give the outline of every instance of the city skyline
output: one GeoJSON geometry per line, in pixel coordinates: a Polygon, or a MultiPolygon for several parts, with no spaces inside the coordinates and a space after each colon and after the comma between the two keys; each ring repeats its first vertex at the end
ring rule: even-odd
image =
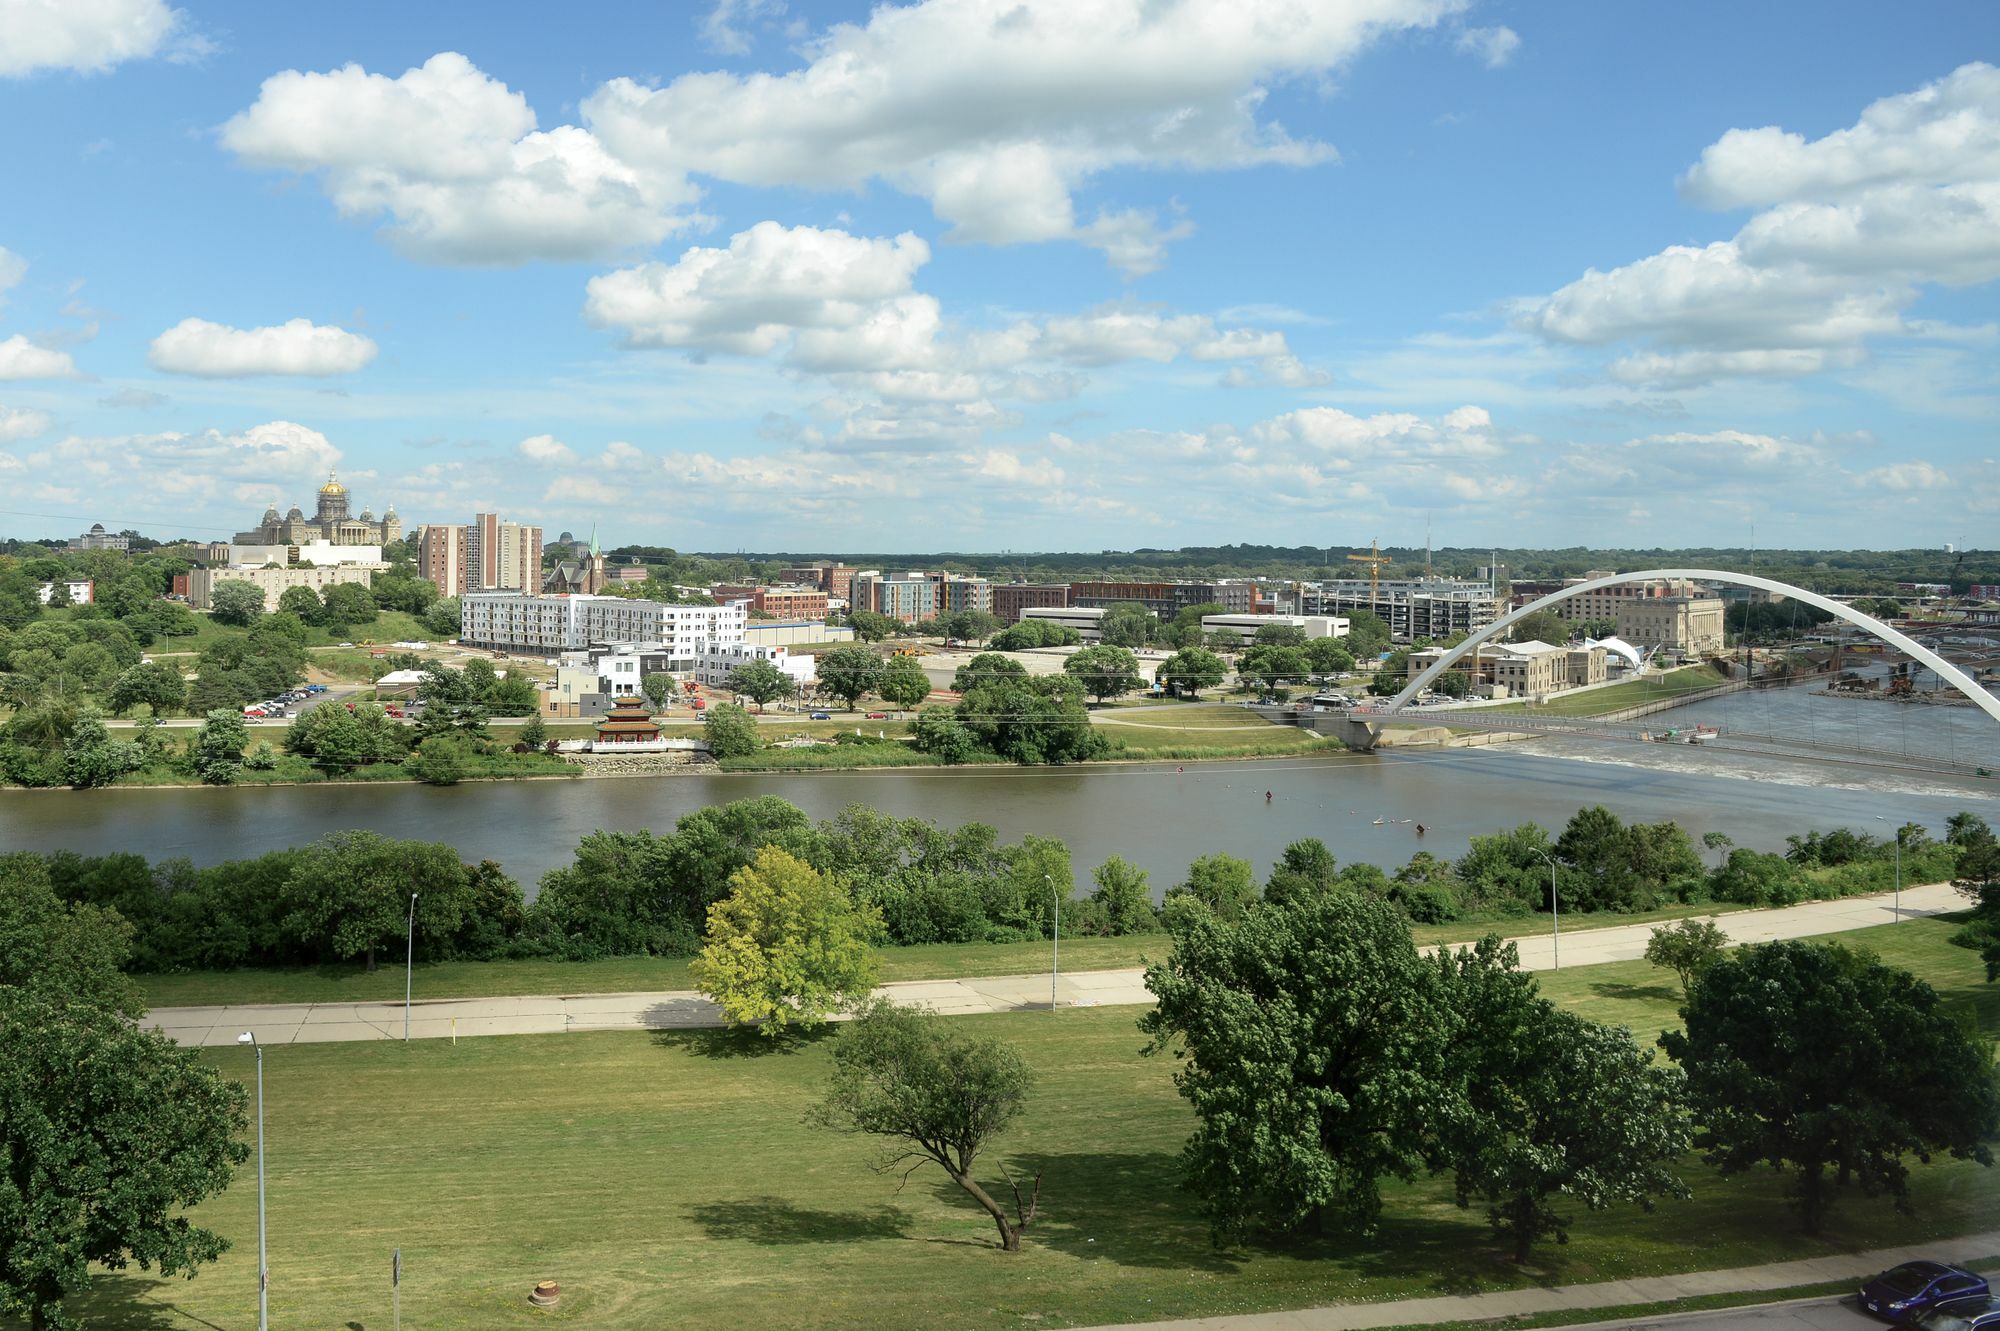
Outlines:
{"type": "Polygon", "coordinates": [[[0,1],[0,90],[15,197],[0,209],[0,478],[8,532],[35,535],[104,523],[158,534],[227,535],[268,504],[295,504],[332,470],[413,526],[478,512],[691,550],[1077,549],[1314,541],[1365,531],[1393,544],[1548,546],[1750,545],[1975,546],[2000,514],[2000,467],[1991,442],[2000,242],[2000,72],[1983,63],[2000,21],[1977,4],[1939,6],[1922,25],[1867,5],[1682,8],[1668,24],[1635,9],[1431,1],[1065,6],[950,0],[881,8],[733,0],[689,10],[606,6],[587,28],[549,28],[527,10],[349,8],[311,21],[218,6],[115,0],[52,14],[0,1]]]}

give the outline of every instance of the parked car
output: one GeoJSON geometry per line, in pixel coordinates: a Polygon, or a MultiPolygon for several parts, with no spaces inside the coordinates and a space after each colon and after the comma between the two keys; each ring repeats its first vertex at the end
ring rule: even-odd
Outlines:
{"type": "Polygon", "coordinates": [[[825,711],[814,711],[809,714],[809,719],[816,720],[830,720],[830,714],[825,711]]]}
{"type": "Polygon", "coordinates": [[[866,719],[877,720],[884,720],[888,719],[888,713],[879,711],[871,711],[866,714],[866,719]]]}
{"type": "Polygon", "coordinates": [[[1917,1316],[1912,1324],[1924,1331],[1993,1331],[2000,1326],[2000,1299],[1989,1294],[1982,1297],[1962,1297],[1943,1301],[1917,1316]]]}
{"type": "Polygon", "coordinates": [[[1907,1321],[1946,1302],[1990,1296],[1989,1284],[1983,1277],[1962,1268],[1933,1261],[1921,1260],[1903,1264],[1879,1275],[1861,1286],[1858,1297],[1863,1310],[1892,1321],[1907,1321]]]}

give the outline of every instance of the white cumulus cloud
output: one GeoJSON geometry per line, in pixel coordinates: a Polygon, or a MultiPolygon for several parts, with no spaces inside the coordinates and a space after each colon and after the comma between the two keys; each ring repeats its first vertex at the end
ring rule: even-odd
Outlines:
{"type": "Polygon", "coordinates": [[[0,77],[20,77],[50,70],[100,73],[128,60],[147,58],[162,51],[181,27],[181,15],[161,0],[0,0],[0,77]]]}
{"type": "Polygon", "coordinates": [[[358,372],[375,358],[378,348],[370,338],[335,327],[316,325],[301,317],[280,325],[243,329],[190,317],[156,337],[149,346],[149,364],[164,372],[219,378],[267,375],[328,376],[358,372]]]}
{"type": "Polygon", "coordinates": [[[46,432],[53,422],[53,418],[46,412],[31,409],[0,407],[0,443],[12,443],[36,437],[46,432]]]}
{"type": "Polygon", "coordinates": [[[78,372],[72,357],[67,353],[43,347],[30,342],[25,335],[16,334],[0,341],[0,381],[78,377],[78,372]]]}
{"type": "Polygon", "coordinates": [[[541,132],[525,97],[479,70],[457,52],[444,52],[393,79],[350,64],[327,74],[286,70],[264,81],[257,102],[222,126],[223,144],[250,164],[317,175],[342,216],[389,219],[384,232],[398,249],[413,258],[444,263],[505,265],[532,261],[601,259],[656,244],[688,220],[675,211],[695,196],[685,182],[634,169],[611,156],[590,131],[570,125],[541,132]]]}
{"type": "Polygon", "coordinates": [[[1467,28],[1456,37],[1455,46],[1459,51],[1475,56],[1489,68],[1500,68],[1507,64],[1521,44],[1521,39],[1512,29],[1505,26],[1467,28]]]}
{"type": "Polygon", "coordinates": [[[517,446],[517,452],[529,461],[540,464],[567,464],[575,461],[575,452],[548,433],[524,438],[517,446]]]}
{"type": "Polygon", "coordinates": [[[1974,62],[1917,91],[1881,99],[1864,110],[1856,124],[1812,141],[1774,127],[1729,131],[1679,181],[1685,197],[1710,207],[1760,207],[1731,239],[1700,246],[1676,246],[1605,273],[1595,270],[1519,311],[1518,323],[1550,340],[1593,346],[1631,345],[1610,367],[1621,381],[1673,387],[1733,376],[1795,376],[1860,362],[1871,338],[1946,332],[1906,316],[1927,285],[1970,286],[2000,279],[2000,69],[1974,62]]]}

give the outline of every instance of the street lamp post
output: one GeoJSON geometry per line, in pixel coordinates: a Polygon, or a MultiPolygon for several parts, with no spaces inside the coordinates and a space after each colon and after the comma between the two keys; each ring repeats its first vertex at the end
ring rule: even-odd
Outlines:
{"type": "Polygon", "coordinates": [[[253,1032],[246,1031],[238,1036],[238,1044],[253,1047],[256,1059],[257,1105],[258,1206],[259,1331],[269,1331],[268,1308],[268,1271],[266,1233],[263,1067],[262,1049],[253,1032]]]}
{"type": "Polygon", "coordinates": [[[1061,894],[1056,888],[1051,874],[1045,874],[1045,880],[1051,889],[1053,904],[1052,969],[1051,984],[1051,1009],[1053,1014],[1057,1009],[1057,982],[1059,974],[1060,912],[1060,900],[1061,894]]]}
{"type": "Polygon", "coordinates": [[[1552,936],[1553,970],[1560,971],[1560,926],[1556,863],[1547,851],[1536,849],[1535,853],[1544,859],[1549,865],[1551,879],[1550,898],[1553,931],[1552,936]]]}
{"type": "MultiPolygon", "coordinates": [[[[1900,922],[1900,888],[1901,884],[1900,851],[1903,838],[1900,825],[1894,833],[1895,857],[1895,880],[1892,910],[1892,917],[1895,921],[1900,922]]],[[[1887,821],[1886,817],[1877,814],[1876,821],[1887,821]]]]}
{"type": "Polygon", "coordinates": [[[406,934],[406,1000],[404,1042],[408,1042],[410,1038],[411,1018],[411,1006],[413,982],[413,956],[414,910],[419,894],[411,893],[406,934]]]}

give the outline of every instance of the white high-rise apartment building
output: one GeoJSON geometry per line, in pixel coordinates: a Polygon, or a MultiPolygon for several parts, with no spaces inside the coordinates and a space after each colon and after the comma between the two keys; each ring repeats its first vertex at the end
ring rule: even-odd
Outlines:
{"type": "Polygon", "coordinates": [[[497,514],[480,513],[466,530],[466,570],[469,587],[479,590],[516,590],[532,593],[541,591],[542,531],[540,527],[503,521],[497,514]]]}
{"type": "Polygon", "coordinates": [[[655,644],[671,658],[673,671],[692,671],[705,642],[743,642],[748,621],[748,603],[740,601],[718,606],[669,605],[654,601],[605,595],[541,595],[484,591],[468,593],[463,599],[462,642],[495,650],[532,652],[551,656],[563,651],[578,651],[594,643],[655,644]]]}

